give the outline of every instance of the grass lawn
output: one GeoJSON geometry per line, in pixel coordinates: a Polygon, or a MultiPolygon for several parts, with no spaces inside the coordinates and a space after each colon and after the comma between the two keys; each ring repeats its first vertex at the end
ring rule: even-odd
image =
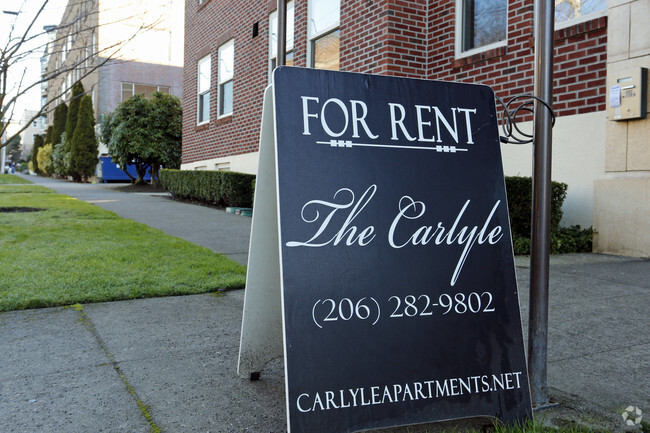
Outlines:
{"type": "Polygon", "coordinates": [[[203,293],[243,287],[245,282],[245,267],[223,256],[134,221],[122,219],[113,213],[71,197],[56,193],[44,187],[32,185],[6,185],[0,185],[0,296],[0,311],[149,297],[203,293]],[[7,208],[37,208],[41,210],[9,212],[7,208]]]}
{"type": "Polygon", "coordinates": [[[30,182],[18,176],[10,174],[0,174],[0,185],[13,184],[29,184],[30,182]]]}

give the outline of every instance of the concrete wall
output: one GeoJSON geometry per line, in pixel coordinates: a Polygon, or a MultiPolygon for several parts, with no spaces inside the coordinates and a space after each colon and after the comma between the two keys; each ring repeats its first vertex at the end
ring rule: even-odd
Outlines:
{"type": "MultiPolygon", "coordinates": [[[[594,225],[596,232],[594,243],[594,251],[606,253],[646,257],[650,257],[650,116],[643,119],[621,121],[607,120],[606,128],[605,174],[595,182],[594,225]]],[[[610,0],[608,4],[610,21],[608,39],[608,89],[623,74],[630,69],[641,67],[650,68],[650,27],[646,24],[650,13],[650,0],[610,0]]],[[[645,98],[648,98],[648,81],[645,98]]]]}
{"type": "MultiPolygon", "coordinates": [[[[574,225],[589,227],[593,225],[594,181],[604,175],[606,111],[585,114],[559,117],[553,129],[552,158],[552,179],[569,185],[563,208],[564,213],[561,225],[565,226],[574,225]]],[[[520,145],[504,144],[501,149],[505,176],[532,176],[533,154],[532,145],[520,145]]],[[[532,121],[521,125],[522,130],[529,132],[532,130],[532,121]]]]}
{"type": "Polygon", "coordinates": [[[20,134],[21,138],[22,150],[22,155],[24,159],[30,154],[33,147],[34,141],[34,135],[40,133],[40,120],[30,121],[38,112],[34,110],[24,110],[23,117],[21,120],[20,125],[21,127],[25,125],[29,122],[29,126],[20,134]]]}
{"type": "Polygon", "coordinates": [[[252,152],[250,153],[223,157],[183,164],[181,166],[181,170],[227,170],[251,174],[257,174],[259,152],[252,152]]]}

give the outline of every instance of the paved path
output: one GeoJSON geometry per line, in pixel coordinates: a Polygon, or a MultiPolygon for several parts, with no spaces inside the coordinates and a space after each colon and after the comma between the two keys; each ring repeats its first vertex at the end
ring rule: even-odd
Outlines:
{"type": "Polygon", "coordinates": [[[36,184],[45,186],[59,192],[96,205],[113,212],[124,218],[132,219],[172,235],[206,247],[216,252],[222,253],[242,264],[247,265],[251,218],[230,214],[220,210],[208,207],[179,202],[170,199],[169,195],[153,195],[145,193],[125,193],[115,189],[125,184],[82,184],[36,176],[21,176],[36,184]]]}
{"type": "MultiPolygon", "coordinates": [[[[0,432],[148,432],[159,428],[164,432],[285,433],[284,383],[282,359],[271,362],[259,382],[249,382],[235,376],[244,291],[233,291],[221,296],[205,295],[148,299],[85,305],[82,309],[56,308],[0,313],[0,432]]],[[[548,386],[560,405],[537,415],[553,425],[572,420],[620,432],[629,430],[619,414],[629,405],[637,406],[650,416],[650,260],[590,254],[552,256],[549,323],[548,386]]],[[[100,185],[76,185],[68,182],[29,178],[47,186],[218,251],[245,263],[250,219],[205,207],[175,202],[165,198],[122,193],[100,185]]],[[[421,433],[484,425],[485,419],[386,430],[382,433],[421,433]]],[[[527,322],[529,268],[525,258],[516,258],[523,318],[527,322]]]]}

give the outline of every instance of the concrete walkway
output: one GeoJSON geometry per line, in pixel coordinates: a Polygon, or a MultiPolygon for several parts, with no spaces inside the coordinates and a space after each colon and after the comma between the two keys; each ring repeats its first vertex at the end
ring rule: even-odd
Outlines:
{"type": "Polygon", "coordinates": [[[116,190],[126,184],[83,184],[37,176],[20,176],[36,184],[44,186],[62,194],[66,194],[116,213],[121,217],[137,221],[176,237],[181,238],[223,254],[246,266],[248,254],[251,218],[231,214],[208,207],[188,204],[170,200],[170,194],[126,193],[116,190]]]}
{"type": "MultiPolygon", "coordinates": [[[[258,383],[237,378],[236,369],[244,291],[233,291],[221,296],[205,295],[148,299],[85,305],[81,309],[57,308],[0,313],[0,432],[144,432],[151,431],[176,432],[286,432],[282,359],[271,362],[258,383]]],[[[620,414],[629,405],[641,408],[650,422],[650,260],[590,254],[552,256],[549,323],[548,386],[560,405],[536,415],[555,426],[571,421],[619,432],[639,429],[625,424],[620,414]]],[[[103,185],[84,185],[31,177],[34,182],[94,204],[230,256],[241,263],[246,263],[250,218],[231,215],[212,208],[175,202],[166,197],[124,193],[103,185]]],[[[485,419],[384,430],[397,433],[433,432],[486,424],[485,419]]],[[[527,323],[529,270],[526,258],[516,258],[523,318],[527,323]]]]}

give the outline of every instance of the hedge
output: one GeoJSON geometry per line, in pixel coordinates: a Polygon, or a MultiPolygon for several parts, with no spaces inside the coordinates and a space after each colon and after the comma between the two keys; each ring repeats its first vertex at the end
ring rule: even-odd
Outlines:
{"type": "MultiPolygon", "coordinates": [[[[238,207],[252,207],[255,184],[255,176],[236,172],[218,171],[198,171],[163,169],[160,173],[160,180],[163,187],[170,191],[175,198],[198,201],[212,205],[238,207]]],[[[505,177],[505,179],[514,250],[517,255],[525,255],[530,253],[532,194],[532,179],[528,177],[505,177]]],[[[591,252],[593,228],[583,229],[577,226],[567,228],[559,227],[562,216],[562,206],[567,194],[567,183],[552,182],[551,213],[551,253],[591,252]]]]}
{"type": "MultiPolygon", "coordinates": [[[[531,231],[532,187],[532,177],[525,177],[514,176],[505,178],[506,188],[511,225],[513,236],[526,237],[530,237],[531,231]]],[[[551,232],[557,232],[561,220],[563,215],[562,206],[567,193],[568,184],[557,182],[552,182],[551,187],[551,232]]]]}
{"type": "Polygon", "coordinates": [[[210,205],[236,207],[252,207],[252,200],[253,194],[252,185],[255,175],[225,171],[199,171],[163,169],[160,172],[160,182],[165,189],[169,190],[174,198],[199,201],[210,205]]]}
{"type": "MultiPolygon", "coordinates": [[[[505,177],[514,251],[516,255],[530,255],[530,248],[532,200],[532,177],[505,177]]],[[[580,226],[560,227],[560,222],[563,215],[562,206],[567,193],[568,186],[564,183],[552,182],[551,186],[550,247],[550,252],[554,254],[564,253],[591,252],[592,248],[593,228],[582,229],[580,226]]]]}

